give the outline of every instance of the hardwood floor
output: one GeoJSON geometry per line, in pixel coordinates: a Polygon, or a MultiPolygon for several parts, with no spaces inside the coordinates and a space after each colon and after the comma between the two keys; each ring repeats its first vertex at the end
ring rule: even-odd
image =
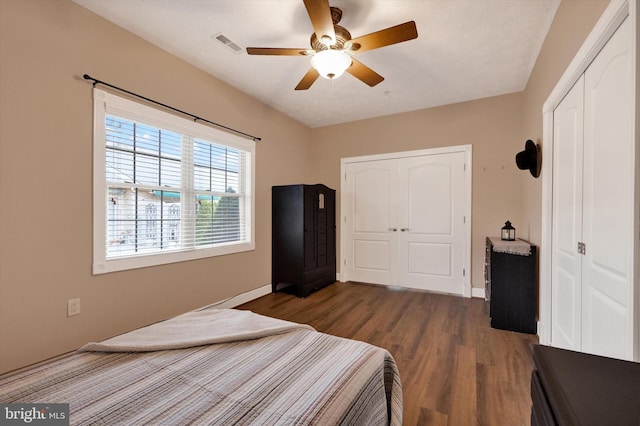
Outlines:
{"type": "Polygon", "coordinates": [[[494,329],[490,328],[484,301],[417,291],[391,289],[387,287],[352,283],[336,283],[314,293],[303,299],[284,293],[270,294],[237,307],[261,314],[310,325],[322,332],[367,342],[386,349],[393,355],[400,371],[403,389],[404,425],[528,425],[530,421],[530,375],[533,367],[528,344],[538,341],[536,336],[494,329]]]}

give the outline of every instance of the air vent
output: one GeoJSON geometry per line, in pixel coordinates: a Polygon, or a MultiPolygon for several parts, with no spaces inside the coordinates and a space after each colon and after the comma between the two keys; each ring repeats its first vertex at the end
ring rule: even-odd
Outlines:
{"type": "Polygon", "coordinates": [[[228,37],[221,33],[219,33],[215,35],[214,34],[213,38],[221,43],[235,53],[239,53],[243,51],[243,48],[229,39],[228,37]]]}

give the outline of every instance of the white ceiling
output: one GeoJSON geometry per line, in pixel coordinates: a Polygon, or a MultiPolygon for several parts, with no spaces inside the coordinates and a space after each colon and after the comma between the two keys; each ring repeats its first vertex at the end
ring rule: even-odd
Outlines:
{"type": "Polygon", "coordinates": [[[348,74],[332,81],[320,78],[307,91],[293,91],[310,66],[309,58],[290,56],[248,56],[243,48],[241,53],[235,53],[212,37],[221,33],[241,47],[308,48],[313,29],[301,0],[72,0],[88,9],[310,127],[318,127],[510,93],[524,89],[559,4],[559,0],[331,0],[331,5],[343,9],[341,25],[348,29],[354,38],[412,20],[417,23],[418,39],[358,54],[357,59],[386,78],[383,82],[372,88],[348,74]]]}

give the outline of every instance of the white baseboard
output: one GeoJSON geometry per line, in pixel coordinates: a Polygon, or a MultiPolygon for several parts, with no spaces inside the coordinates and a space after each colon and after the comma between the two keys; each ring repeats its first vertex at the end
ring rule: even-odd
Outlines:
{"type": "MultiPolygon", "coordinates": [[[[485,299],[485,289],[483,288],[478,288],[472,287],[471,292],[471,297],[474,298],[478,298],[485,299]]],[[[344,282],[345,281],[341,280],[340,273],[336,273],[336,280],[340,282],[344,282]]],[[[390,288],[394,286],[389,286],[390,288]]]]}
{"type": "Polygon", "coordinates": [[[472,287],[472,297],[474,298],[478,298],[485,299],[485,289],[483,288],[478,288],[472,287]]]}
{"type": "MultiPolygon", "coordinates": [[[[205,307],[214,307],[219,309],[232,308],[255,299],[271,293],[271,283],[255,289],[232,297],[231,298],[208,305],[205,307]]],[[[477,288],[473,287],[471,296],[474,298],[478,298],[485,299],[485,288],[477,288]]],[[[342,282],[340,278],[339,272],[336,276],[336,281],[342,282]]]]}
{"type": "Polygon", "coordinates": [[[546,335],[545,334],[544,336],[542,323],[539,319],[537,322],[537,333],[539,340],[539,344],[550,345],[551,343],[549,339],[548,339],[546,335]]]}
{"type": "Polygon", "coordinates": [[[212,308],[221,309],[226,309],[235,307],[268,294],[272,291],[271,284],[268,284],[258,288],[229,298],[206,306],[200,309],[212,308]]]}

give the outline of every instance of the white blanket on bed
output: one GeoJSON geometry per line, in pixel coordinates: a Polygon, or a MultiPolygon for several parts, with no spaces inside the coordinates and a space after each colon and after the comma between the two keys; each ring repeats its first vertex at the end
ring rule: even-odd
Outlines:
{"type": "Polygon", "coordinates": [[[96,343],[92,342],[81,347],[78,351],[111,352],[140,352],[186,348],[210,344],[247,340],[284,333],[294,330],[304,330],[315,331],[311,326],[285,321],[256,314],[250,311],[244,311],[232,309],[209,309],[200,311],[191,312],[96,343]]]}

